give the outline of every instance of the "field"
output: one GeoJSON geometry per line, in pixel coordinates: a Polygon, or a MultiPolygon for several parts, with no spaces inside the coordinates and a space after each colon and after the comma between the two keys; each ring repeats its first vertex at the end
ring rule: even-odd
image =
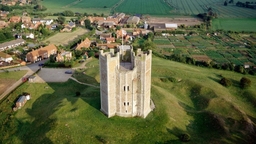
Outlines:
{"type": "Polygon", "coordinates": [[[67,44],[74,39],[80,35],[82,35],[88,32],[86,31],[88,30],[79,27],[77,28],[76,29],[76,30],[72,32],[68,32],[58,33],[53,36],[49,37],[48,39],[44,40],[44,42],[48,42],[47,41],[51,43],[51,44],[60,45],[65,45],[67,44]]]}
{"type": "Polygon", "coordinates": [[[162,0],[126,0],[120,4],[115,10],[118,12],[123,12],[129,14],[141,14],[158,15],[166,15],[170,14],[171,8],[162,0]]]}
{"type": "MultiPolygon", "coordinates": [[[[173,14],[182,15],[197,15],[197,14],[206,12],[209,7],[210,7],[214,10],[213,11],[217,13],[218,17],[223,18],[254,18],[256,17],[255,12],[256,14],[256,10],[255,9],[251,9],[238,7],[233,4],[229,4],[228,6],[224,6],[224,1],[216,0],[207,0],[209,1],[203,0],[167,0],[167,4],[168,2],[173,8],[172,12],[173,14]]],[[[240,2],[244,2],[247,0],[240,0],[240,2]]]]}
{"type": "MultiPolygon", "coordinates": [[[[100,112],[100,106],[99,89],[81,85],[71,80],[64,83],[24,84],[9,96],[8,99],[1,103],[0,120],[1,124],[0,128],[2,132],[0,138],[3,143],[32,143],[36,141],[39,143],[85,143],[104,143],[180,143],[179,136],[187,132],[191,137],[191,143],[248,143],[253,141],[253,131],[248,131],[255,128],[256,108],[255,110],[256,100],[255,90],[256,82],[255,76],[246,76],[251,79],[253,85],[249,88],[245,90],[240,89],[238,85],[240,78],[244,76],[240,74],[227,71],[223,71],[192,66],[153,57],[152,82],[152,90],[151,94],[156,107],[154,111],[150,113],[146,119],[138,118],[123,118],[119,117],[107,118],[104,114],[100,112]],[[27,102],[24,107],[16,112],[12,112],[13,103],[23,91],[31,93],[31,100],[27,102]],[[225,88],[219,84],[220,75],[230,78],[234,84],[231,88],[225,88]],[[81,92],[81,96],[76,96],[77,91],[81,92]],[[170,78],[178,80],[172,82],[168,80],[170,78]]],[[[86,71],[88,77],[98,79],[98,70],[95,59],[86,66],[93,65],[96,67],[86,71]]]]}
{"type": "Polygon", "coordinates": [[[173,54],[180,54],[186,56],[197,58],[201,57],[205,57],[205,59],[213,61],[220,64],[228,63],[232,63],[236,65],[243,65],[248,62],[254,63],[256,66],[256,51],[252,49],[246,48],[245,43],[252,43],[256,44],[256,39],[254,35],[247,35],[231,33],[229,34],[220,34],[217,36],[209,35],[207,36],[203,34],[199,35],[187,36],[167,36],[169,37],[159,36],[154,38],[154,41],[157,47],[157,51],[162,55],[169,56],[173,54]]]}
{"type": "Polygon", "coordinates": [[[111,7],[119,1],[119,0],[104,1],[98,0],[62,0],[61,3],[57,0],[46,0],[42,1],[42,4],[47,7],[47,12],[59,12],[67,10],[72,10],[70,11],[82,13],[84,12],[91,13],[91,14],[95,13],[102,14],[100,13],[109,14],[110,10],[111,7]],[[103,7],[106,6],[106,8],[103,7]]]}
{"type": "Polygon", "coordinates": [[[23,77],[27,72],[28,71],[11,71],[9,72],[0,72],[0,95],[9,87],[13,85],[16,81],[23,77]]]}
{"type": "Polygon", "coordinates": [[[212,29],[215,30],[219,29],[235,31],[251,31],[256,32],[256,27],[255,29],[256,23],[256,18],[252,19],[214,19],[212,22],[212,29]]]}

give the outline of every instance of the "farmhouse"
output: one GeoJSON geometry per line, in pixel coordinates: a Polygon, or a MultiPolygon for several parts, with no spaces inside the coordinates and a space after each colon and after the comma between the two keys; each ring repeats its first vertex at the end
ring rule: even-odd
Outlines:
{"type": "Polygon", "coordinates": [[[24,23],[31,23],[31,18],[28,16],[22,16],[21,20],[23,24],[24,23]]]}
{"type": "Polygon", "coordinates": [[[0,21],[0,29],[8,26],[8,25],[9,24],[4,21],[0,21]]]}
{"type": "Polygon", "coordinates": [[[0,51],[4,51],[4,50],[16,47],[20,45],[21,45],[25,44],[25,40],[21,39],[18,39],[14,40],[0,44],[0,51]]]}
{"type": "Polygon", "coordinates": [[[33,24],[40,23],[42,23],[46,25],[50,25],[53,21],[52,19],[45,19],[37,18],[33,18],[32,21],[33,24]]]}
{"type": "Polygon", "coordinates": [[[168,30],[174,30],[178,28],[178,25],[174,23],[150,23],[149,25],[150,29],[152,29],[156,32],[168,30]]]}
{"type": "Polygon", "coordinates": [[[49,55],[57,54],[57,47],[53,44],[51,44],[45,47],[41,48],[40,48],[36,50],[32,50],[31,52],[27,53],[26,57],[26,61],[29,61],[34,63],[43,59],[49,58],[51,56],[49,55]]]}
{"type": "Polygon", "coordinates": [[[0,18],[3,19],[7,19],[7,15],[10,13],[7,11],[0,11],[0,18]]]}
{"type": "Polygon", "coordinates": [[[56,57],[56,61],[59,62],[70,61],[72,58],[72,52],[67,51],[63,51],[63,52],[58,53],[56,57]]]}
{"type": "Polygon", "coordinates": [[[91,41],[87,38],[79,44],[78,43],[75,49],[77,50],[81,50],[83,48],[89,48],[91,44],[91,41]]]}
{"type": "Polygon", "coordinates": [[[110,44],[111,43],[115,42],[115,38],[113,37],[110,37],[106,38],[106,43],[110,44]]]}
{"type": "Polygon", "coordinates": [[[9,20],[10,23],[19,23],[21,21],[21,17],[17,16],[12,16],[9,20]]]}
{"type": "Polygon", "coordinates": [[[13,62],[13,60],[12,56],[9,55],[5,53],[0,51],[0,61],[2,61],[10,63],[12,60],[13,62]]]}

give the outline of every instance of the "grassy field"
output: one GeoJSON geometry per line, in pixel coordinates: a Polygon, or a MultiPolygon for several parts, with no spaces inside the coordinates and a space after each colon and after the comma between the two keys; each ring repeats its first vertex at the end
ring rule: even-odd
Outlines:
{"type": "MultiPolygon", "coordinates": [[[[152,82],[152,91],[151,96],[157,108],[148,115],[147,119],[137,118],[123,118],[119,117],[107,118],[104,114],[100,112],[100,104],[99,89],[81,85],[71,80],[64,83],[24,84],[11,94],[6,101],[2,102],[0,106],[1,110],[0,113],[1,131],[0,138],[3,143],[36,143],[143,143],[181,143],[178,137],[184,133],[188,133],[191,137],[190,143],[246,143],[253,142],[253,129],[255,129],[256,109],[256,88],[256,78],[249,75],[245,76],[252,80],[252,86],[244,90],[239,88],[238,83],[243,75],[231,72],[192,66],[153,57],[152,82]],[[31,100],[27,102],[25,106],[16,112],[12,112],[11,109],[15,100],[23,91],[31,93],[31,100]],[[233,82],[233,86],[226,88],[219,84],[220,75],[230,78],[233,82]],[[80,96],[74,95],[77,91],[81,92],[80,96]],[[173,82],[169,81],[170,78],[178,80],[173,82]]],[[[86,66],[95,65],[95,67],[88,70],[87,76],[93,78],[97,81],[98,75],[97,60],[93,59],[86,66]]]]}
{"type": "Polygon", "coordinates": [[[214,19],[212,22],[212,29],[215,30],[219,29],[235,31],[251,31],[256,32],[256,27],[255,29],[256,22],[256,18],[252,19],[214,19]]]}
{"type": "Polygon", "coordinates": [[[61,3],[57,0],[45,0],[41,2],[43,3],[42,4],[47,7],[47,12],[51,12],[51,13],[64,11],[66,10],[70,10],[74,12],[84,13],[85,12],[92,14],[95,13],[99,14],[103,13],[105,14],[109,14],[110,10],[111,7],[119,1],[119,0],[104,1],[96,0],[65,0],[61,1],[61,3]],[[106,6],[106,8],[103,7],[106,6]]]}
{"type": "Polygon", "coordinates": [[[18,80],[24,76],[27,72],[28,71],[11,71],[9,72],[0,72],[0,95],[9,87],[12,85],[18,80]]]}
{"type": "MultiPolygon", "coordinates": [[[[213,11],[217,13],[218,17],[223,18],[255,18],[256,16],[255,14],[256,10],[253,9],[243,8],[235,6],[236,1],[234,4],[228,4],[228,6],[224,6],[224,1],[216,0],[210,0],[206,1],[196,0],[190,1],[192,0],[178,0],[180,1],[174,0],[167,0],[166,2],[171,6],[173,7],[172,13],[174,14],[185,15],[197,15],[197,14],[206,12],[209,7],[210,7],[214,10],[213,11]]],[[[240,2],[244,2],[247,0],[240,0],[240,2]]]]}
{"type": "Polygon", "coordinates": [[[129,14],[142,14],[159,15],[166,15],[170,14],[171,8],[162,0],[127,0],[123,2],[116,8],[117,13],[118,12],[123,12],[129,14]]]}
{"type": "Polygon", "coordinates": [[[45,42],[49,41],[51,44],[60,45],[65,45],[67,44],[74,39],[80,35],[82,35],[88,32],[87,30],[79,27],[77,27],[75,31],[71,32],[68,32],[58,33],[53,36],[52,36],[45,40],[43,41],[45,42]]]}

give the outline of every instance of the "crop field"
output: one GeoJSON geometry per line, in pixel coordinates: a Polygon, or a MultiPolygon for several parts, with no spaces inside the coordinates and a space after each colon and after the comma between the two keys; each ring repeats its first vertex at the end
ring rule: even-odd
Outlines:
{"type": "Polygon", "coordinates": [[[142,14],[159,15],[166,15],[170,14],[171,8],[162,0],[126,0],[120,4],[116,9],[117,12],[123,12],[129,14],[142,14]]]}
{"type": "MultiPolygon", "coordinates": [[[[12,143],[16,144],[31,143],[85,143],[96,144],[101,143],[118,144],[122,143],[126,144],[149,143],[182,143],[179,138],[183,134],[189,134],[191,138],[189,143],[248,143],[255,141],[254,132],[256,120],[256,88],[256,80],[255,76],[239,74],[233,72],[199,67],[184,64],[163,59],[157,57],[153,57],[152,64],[152,74],[151,97],[156,107],[145,119],[137,117],[133,118],[112,117],[108,119],[100,110],[100,93],[98,88],[90,87],[80,84],[72,80],[62,83],[25,83],[8,96],[6,100],[1,103],[0,108],[0,131],[1,129],[0,138],[2,143],[12,143]],[[29,92],[31,96],[31,100],[27,101],[24,107],[15,112],[11,111],[17,97],[23,92],[29,92]],[[252,82],[251,88],[243,89],[239,87],[239,80],[244,76],[248,77],[252,82]],[[234,83],[231,87],[227,88],[218,83],[222,76],[228,78],[234,83]],[[80,92],[82,94],[76,97],[76,92],[80,92]]],[[[87,77],[96,80],[99,73],[97,64],[87,73],[87,77]]],[[[98,63],[98,59],[94,59],[87,64],[87,66],[98,63]]]]}
{"type": "MultiPolygon", "coordinates": [[[[254,19],[214,19],[212,22],[212,29],[215,30],[219,29],[235,31],[251,31],[256,32],[256,27],[255,29],[256,23],[256,18],[252,18],[254,19]]],[[[255,12],[256,14],[256,11],[255,12]]]]}
{"type": "MultiPolygon", "coordinates": [[[[251,9],[238,7],[233,4],[231,5],[230,3],[228,6],[224,6],[224,2],[219,0],[167,0],[167,3],[173,7],[172,13],[176,14],[185,15],[197,15],[197,14],[206,12],[209,7],[210,7],[214,10],[213,11],[217,13],[218,17],[225,18],[249,18],[253,17],[254,18],[256,17],[255,12],[256,14],[256,10],[255,9],[251,9]]],[[[240,0],[241,2],[245,2],[247,0],[240,0]]]]}
{"type": "Polygon", "coordinates": [[[71,32],[68,32],[58,33],[50,37],[43,42],[45,42],[49,41],[51,44],[60,45],[65,45],[67,44],[74,39],[80,35],[82,35],[88,32],[86,31],[88,30],[81,28],[78,27],[75,31],[71,32]]]}
{"type": "Polygon", "coordinates": [[[43,3],[42,4],[47,7],[47,12],[59,12],[67,10],[70,10],[74,12],[78,12],[82,13],[84,12],[91,13],[91,14],[95,13],[102,14],[100,13],[109,14],[110,10],[111,7],[116,4],[119,0],[104,1],[98,0],[62,0],[61,2],[58,0],[45,0],[41,2],[43,3]]]}
{"type": "Polygon", "coordinates": [[[256,51],[251,49],[246,48],[244,43],[247,41],[254,43],[256,42],[256,38],[252,35],[246,35],[238,34],[235,36],[232,34],[221,34],[223,35],[213,36],[198,35],[192,36],[170,36],[167,38],[163,36],[161,37],[157,36],[154,40],[157,47],[157,50],[160,54],[168,56],[172,54],[181,54],[186,56],[195,57],[207,56],[207,59],[210,59],[217,63],[223,64],[226,63],[232,63],[238,65],[242,65],[245,63],[250,62],[256,64],[256,51]]]}

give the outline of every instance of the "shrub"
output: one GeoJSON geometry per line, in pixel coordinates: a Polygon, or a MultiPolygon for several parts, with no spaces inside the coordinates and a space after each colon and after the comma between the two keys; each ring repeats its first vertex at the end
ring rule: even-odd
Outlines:
{"type": "Polygon", "coordinates": [[[249,78],[243,77],[242,77],[240,81],[240,84],[241,88],[246,88],[251,86],[251,80],[249,78]]]}
{"type": "Polygon", "coordinates": [[[189,142],[191,137],[190,136],[189,134],[185,133],[186,134],[181,134],[179,137],[179,139],[183,142],[189,142]]]}
{"type": "Polygon", "coordinates": [[[80,96],[81,94],[78,90],[76,93],[76,96],[80,96]]]}
{"type": "Polygon", "coordinates": [[[232,81],[224,77],[220,80],[220,84],[222,84],[224,86],[228,87],[232,85],[232,81]]]}

